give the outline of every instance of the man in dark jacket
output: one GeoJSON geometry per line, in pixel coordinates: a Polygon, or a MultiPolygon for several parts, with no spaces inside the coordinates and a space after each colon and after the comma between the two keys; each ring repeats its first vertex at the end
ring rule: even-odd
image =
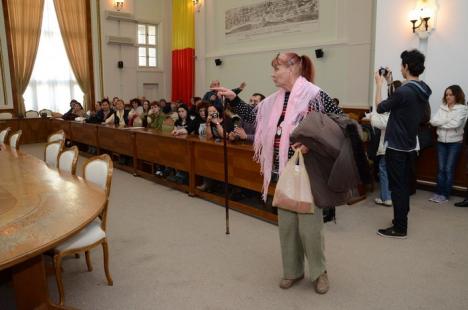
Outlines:
{"type": "MultiPolygon", "coordinates": [[[[419,50],[403,51],[402,56],[401,72],[406,81],[402,86],[395,91],[394,95],[381,102],[376,109],[378,113],[390,112],[385,138],[386,153],[385,157],[394,211],[393,225],[386,229],[379,229],[378,234],[384,237],[390,237],[404,239],[407,235],[409,205],[410,201],[409,185],[410,174],[414,155],[418,148],[417,132],[420,124],[428,121],[430,117],[430,106],[428,100],[432,92],[428,85],[418,78],[426,70],[424,65],[425,57],[419,50]]],[[[381,91],[383,78],[377,84],[377,92],[381,91]]]]}

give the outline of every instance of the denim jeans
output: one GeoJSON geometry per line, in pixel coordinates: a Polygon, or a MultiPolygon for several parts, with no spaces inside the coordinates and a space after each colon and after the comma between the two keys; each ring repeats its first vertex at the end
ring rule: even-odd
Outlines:
{"type": "Polygon", "coordinates": [[[380,197],[382,201],[392,200],[391,199],[391,193],[389,189],[389,184],[386,165],[385,156],[380,156],[379,165],[379,173],[380,193],[380,197]]]}
{"type": "Polygon", "coordinates": [[[448,198],[451,192],[453,181],[454,175],[454,171],[457,164],[458,160],[462,147],[463,143],[447,143],[437,142],[438,162],[438,166],[437,183],[436,194],[442,195],[448,198]]]}

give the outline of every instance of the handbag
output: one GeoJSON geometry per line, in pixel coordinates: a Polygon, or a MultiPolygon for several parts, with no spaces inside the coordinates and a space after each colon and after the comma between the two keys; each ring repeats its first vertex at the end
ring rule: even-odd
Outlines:
{"type": "Polygon", "coordinates": [[[310,182],[301,151],[298,149],[287,163],[281,174],[277,183],[272,205],[283,209],[299,213],[314,213],[314,203],[310,186],[310,182]]]}

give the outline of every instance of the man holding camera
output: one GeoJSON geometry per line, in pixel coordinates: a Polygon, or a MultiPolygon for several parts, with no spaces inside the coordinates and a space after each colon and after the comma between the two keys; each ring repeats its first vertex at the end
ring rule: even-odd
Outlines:
{"type": "MultiPolygon", "coordinates": [[[[418,148],[417,132],[420,124],[429,122],[430,116],[430,106],[428,100],[432,92],[428,85],[419,79],[425,68],[424,64],[425,56],[417,50],[405,51],[401,54],[401,72],[405,80],[404,84],[396,90],[392,96],[379,103],[376,109],[378,113],[390,112],[386,131],[384,144],[386,148],[385,159],[386,161],[394,213],[393,225],[388,228],[378,230],[378,236],[405,239],[407,235],[409,205],[410,201],[409,182],[414,155],[418,148]]],[[[379,71],[381,78],[377,79],[376,90],[380,94],[386,71],[379,71]]]]}

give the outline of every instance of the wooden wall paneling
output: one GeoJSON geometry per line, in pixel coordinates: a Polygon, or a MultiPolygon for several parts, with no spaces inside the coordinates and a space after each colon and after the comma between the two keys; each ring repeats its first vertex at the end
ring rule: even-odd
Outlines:
{"type": "MultiPolygon", "coordinates": [[[[438,167],[437,154],[437,148],[435,144],[434,146],[423,150],[417,160],[417,166],[416,170],[417,180],[432,182],[437,183],[437,171],[438,167]]],[[[468,148],[464,145],[459,158],[455,171],[454,181],[453,184],[465,188],[467,185],[467,177],[465,171],[466,163],[466,155],[465,155],[468,150],[468,148]]]]}
{"type": "Polygon", "coordinates": [[[29,119],[25,119],[19,120],[19,126],[22,131],[22,144],[38,143],[46,141],[48,134],[47,119],[37,118],[31,118],[29,119]]]}
{"type": "Polygon", "coordinates": [[[71,132],[70,125],[71,127],[71,122],[60,119],[49,119],[48,128],[48,135],[57,131],[62,130],[64,131],[67,139],[71,138],[71,132]]]}
{"type": "Polygon", "coordinates": [[[190,170],[190,153],[188,141],[185,137],[175,137],[168,133],[164,133],[150,130],[142,131],[136,131],[136,154],[137,158],[143,160],[155,163],[177,169],[189,172],[190,170]]]}
{"type": "Polygon", "coordinates": [[[189,195],[191,196],[195,196],[196,185],[196,179],[197,181],[195,170],[195,164],[196,160],[195,156],[194,147],[195,142],[191,138],[188,142],[189,156],[189,168],[190,166],[189,173],[189,195]]]}
{"type": "Polygon", "coordinates": [[[102,149],[114,152],[119,154],[134,157],[133,143],[132,138],[133,134],[131,130],[127,129],[120,129],[112,127],[100,126],[98,131],[99,147],[102,149]]]}
{"type": "Polygon", "coordinates": [[[72,141],[89,145],[96,147],[98,146],[98,134],[97,129],[98,125],[94,124],[90,124],[77,122],[70,122],[70,139],[72,141]]]}

